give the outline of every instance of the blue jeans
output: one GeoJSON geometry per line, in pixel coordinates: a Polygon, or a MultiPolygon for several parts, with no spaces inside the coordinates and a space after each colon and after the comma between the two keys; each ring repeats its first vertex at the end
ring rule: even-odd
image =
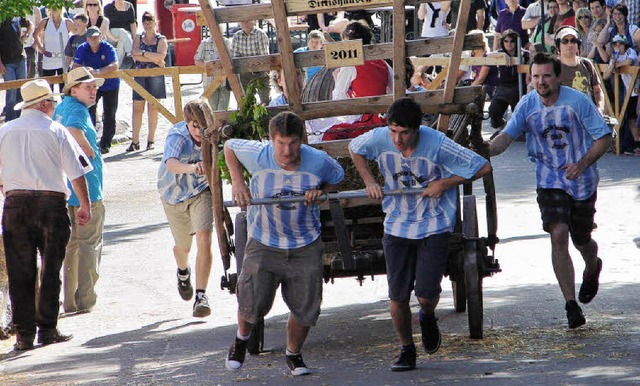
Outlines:
{"type": "MultiPolygon", "coordinates": [[[[22,79],[26,78],[26,60],[23,59],[17,62],[4,64],[6,71],[3,77],[5,82],[9,81],[22,79]]],[[[21,114],[13,109],[15,105],[22,100],[19,87],[14,89],[10,89],[6,91],[6,114],[5,121],[7,122],[16,118],[21,114]]]]}

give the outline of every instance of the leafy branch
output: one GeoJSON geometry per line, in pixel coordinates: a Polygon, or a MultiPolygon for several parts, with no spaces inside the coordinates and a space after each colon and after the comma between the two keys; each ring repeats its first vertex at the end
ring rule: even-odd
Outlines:
{"type": "MultiPolygon", "coordinates": [[[[263,90],[266,86],[261,80],[255,79],[248,83],[245,91],[245,95],[238,103],[238,110],[230,114],[229,123],[233,130],[233,138],[239,138],[259,141],[268,139],[269,113],[265,106],[257,102],[256,97],[257,92],[263,90]]],[[[221,177],[223,181],[231,182],[231,178],[224,156],[224,152],[220,151],[218,157],[218,166],[221,173],[221,177]]],[[[247,171],[243,169],[243,176],[247,184],[250,179],[250,175],[247,171]]]]}
{"type": "Polygon", "coordinates": [[[73,7],[73,1],[69,0],[0,0],[0,22],[17,16],[26,16],[33,13],[33,7],[38,7],[43,6],[49,9],[63,9],[66,7],[73,7]]]}

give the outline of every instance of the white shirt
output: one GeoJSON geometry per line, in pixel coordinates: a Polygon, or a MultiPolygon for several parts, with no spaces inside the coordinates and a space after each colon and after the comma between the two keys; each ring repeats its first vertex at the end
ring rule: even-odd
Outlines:
{"type": "Polygon", "coordinates": [[[70,192],[67,187],[67,176],[70,181],[80,177],[93,169],[80,147],[64,126],[54,121],[47,115],[36,109],[24,109],[20,118],[9,122],[0,128],[0,173],[5,192],[13,190],[44,190],[65,193],[68,199],[70,192]]]}
{"type": "Polygon", "coordinates": [[[448,36],[449,32],[446,23],[447,16],[450,11],[442,12],[441,9],[441,3],[437,2],[423,4],[426,8],[426,14],[424,20],[421,36],[424,37],[435,37],[448,36]]]}
{"type": "Polygon", "coordinates": [[[43,43],[45,50],[52,53],[52,57],[47,57],[43,55],[43,69],[48,70],[52,70],[62,68],[65,59],[64,56],[64,46],[69,38],[69,32],[67,28],[66,19],[62,18],[59,28],[56,28],[53,19],[50,18],[47,23],[45,30],[44,29],[43,43]],[[60,41],[62,41],[62,46],[60,42],[60,41]]]}

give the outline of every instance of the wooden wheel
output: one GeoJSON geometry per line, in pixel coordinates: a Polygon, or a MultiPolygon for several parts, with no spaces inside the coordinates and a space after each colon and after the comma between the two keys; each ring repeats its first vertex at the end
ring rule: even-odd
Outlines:
{"type": "Polygon", "coordinates": [[[471,339],[482,339],[483,333],[483,314],[482,291],[482,279],[479,273],[478,264],[478,225],[475,196],[471,195],[463,196],[463,224],[464,246],[464,277],[467,293],[468,316],[470,333],[471,339]]]}

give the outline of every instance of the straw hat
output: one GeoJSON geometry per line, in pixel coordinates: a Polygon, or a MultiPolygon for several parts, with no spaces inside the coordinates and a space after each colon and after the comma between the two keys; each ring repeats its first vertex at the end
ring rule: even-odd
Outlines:
{"type": "Polygon", "coordinates": [[[53,97],[63,95],[59,93],[52,93],[49,82],[43,79],[36,79],[25,83],[21,86],[20,90],[23,101],[15,105],[14,110],[19,110],[28,107],[46,99],[53,98],[53,97]]]}
{"type": "Polygon", "coordinates": [[[86,67],[78,67],[68,72],[67,76],[67,80],[65,85],[63,89],[63,93],[68,95],[71,88],[81,83],[96,82],[96,86],[99,87],[106,81],[102,78],[95,78],[89,71],[86,67]]]}

